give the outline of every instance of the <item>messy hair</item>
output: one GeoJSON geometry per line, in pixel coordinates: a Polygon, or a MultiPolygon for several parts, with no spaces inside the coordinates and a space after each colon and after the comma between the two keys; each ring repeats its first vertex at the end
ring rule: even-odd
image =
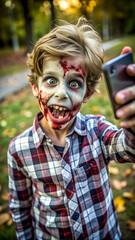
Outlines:
{"type": "Polygon", "coordinates": [[[28,80],[37,86],[38,77],[42,75],[43,63],[43,59],[44,61],[51,57],[76,57],[80,56],[83,57],[86,71],[87,73],[87,91],[96,91],[96,86],[100,79],[102,74],[103,54],[101,39],[99,35],[84,17],[80,17],[76,24],[64,22],[64,24],[57,26],[47,34],[38,40],[31,54],[28,54],[28,58],[27,65],[31,68],[31,73],[28,77],[28,80]]]}

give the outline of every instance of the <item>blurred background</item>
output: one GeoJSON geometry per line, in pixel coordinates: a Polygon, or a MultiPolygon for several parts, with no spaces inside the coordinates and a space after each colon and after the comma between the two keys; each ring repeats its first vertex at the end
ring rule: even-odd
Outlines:
{"type": "Polygon", "coordinates": [[[113,38],[120,37],[126,34],[131,34],[135,33],[135,1],[133,0],[68,0],[4,0],[0,0],[0,48],[4,48],[11,47],[17,52],[21,47],[25,47],[27,52],[31,51],[34,43],[42,36],[50,30],[59,19],[70,21],[75,21],[79,16],[83,15],[92,22],[96,29],[101,35],[104,40],[108,40],[113,38]]]}
{"type": "MultiPolygon", "coordinates": [[[[28,70],[26,65],[27,53],[31,52],[36,41],[56,25],[60,19],[71,22],[75,22],[82,15],[86,17],[92,24],[102,37],[104,46],[109,46],[105,48],[105,55],[104,62],[119,55],[123,47],[127,45],[132,47],[134,61],[135,59],[135,0],[0,0],[0,240],[16,240],[13,223],[10,214],[8,206],[9,192],[8,187],[7,151],[10,140],[32,125],[34,117],[39,110],[37,100],[32,96],[30,87],[27,81],[27,72],[28,70]],[[6,96],[1,98],[3,92],[11,89],[16,91],[8,91],[6,96]],[[25,84],[21,85],[23,81],[25,84]]],[[[112,162],[109,168],[111,184],[113,191],[114,199],[122,233],[125,240],[135,240],[135,164],[117,164],[112,162]]],[[[100,114],[105,115],[107,120],[115,124],[119,127],[119,121],[114,118],[105,83],[103,79],[99,86],[100,93],[95,93],[88,103],[82,106],[81,111],[84,114],[100,114]]]]}

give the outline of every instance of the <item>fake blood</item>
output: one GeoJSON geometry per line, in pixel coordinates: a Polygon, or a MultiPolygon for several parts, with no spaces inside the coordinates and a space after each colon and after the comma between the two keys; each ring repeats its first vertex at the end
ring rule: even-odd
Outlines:
{"type": "Polygon", "coordinates": [[[63,77],[65,77],[66,73],[71,70],[75,70],[75,71],[80,73],[81,74],[83,78],[85,78],[85,74],[81,67],[80,66],[76,67],[67,63],[67,61],[63,60],[65,61],[61,60],[60,59],[59,63],[63,69],[64,73],[63,77]]]}

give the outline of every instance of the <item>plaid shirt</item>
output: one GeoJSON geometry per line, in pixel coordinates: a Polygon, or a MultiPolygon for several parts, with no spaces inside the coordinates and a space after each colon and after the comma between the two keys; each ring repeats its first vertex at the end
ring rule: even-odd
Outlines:
{"type": "Polygon", "coordinates": [[[110,188],[108,172],[108,164],[112,159],[121,163],[129,161],[135,163],[135,138],[131,133],[126,130],[119,130],[113,125],[108,122],[101,116],[86,115],[85,117],[78,113],[75,121],[70,132],[66,137],[66,145],[62,157],[58,153],[50,139],[46,137],[39,124],[39,120],[43,117],[42,113],[38,113],[33,126],[11,141],[8,153],[9,177],[10,201],[10,208],[15,226],[17,238],[23,240],[27,239],[46,240],[62,239],[71,240],[79,240],[83,239],[88,240],[99,240],[103,239],[114,240],[122,239],[120,232],[113,200],[112,192],[110,188]]]}

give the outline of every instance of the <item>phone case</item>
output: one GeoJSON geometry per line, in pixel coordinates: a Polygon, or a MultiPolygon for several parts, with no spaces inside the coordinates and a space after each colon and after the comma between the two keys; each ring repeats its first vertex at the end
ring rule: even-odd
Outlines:
{"type": "Polygon", "coordinates": [[[107,62],[103,65],[103,70],[110,98],[115,116],[117,118],[115,113],[118,108],[123,106],[124,105],[119,105],[115,103],[114,97],[115,95],[118,91],[135,84],[135,77],[133,77],[129,76],[126,72],[126,66],[133,63],[133,56],[131,52],[130,52],[123,55],[121,55],[107,62]]]}

